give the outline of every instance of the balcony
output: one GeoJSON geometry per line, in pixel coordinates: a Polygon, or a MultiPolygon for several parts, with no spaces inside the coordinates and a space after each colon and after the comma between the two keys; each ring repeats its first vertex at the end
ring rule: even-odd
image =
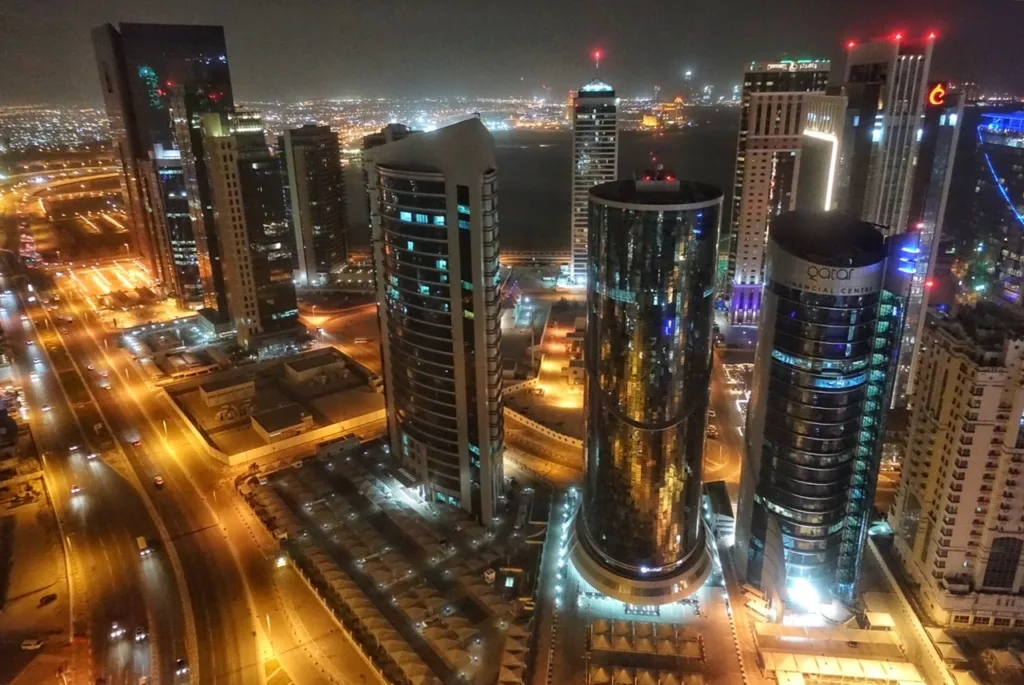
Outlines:
{"type": "Polygon", "coordinates": [[[942,578],[941,583],[942,588],[951,594],[969,594],[971,591],[971,585],[970,578],[964,574],[942,578]]]}

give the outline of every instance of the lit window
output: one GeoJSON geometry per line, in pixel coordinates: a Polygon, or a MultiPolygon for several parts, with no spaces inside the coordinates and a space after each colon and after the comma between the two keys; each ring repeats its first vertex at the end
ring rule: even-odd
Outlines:
{"type": "Polygon", "coordinates": [[[440,259],[436,260],[436,266],[438,269],[445,270],[447,269],[447,260],[445,259],[440,259]]]}
{"type": "Polygon", "coordinates": [[[407,211],[401,211],[399,215],[401,221],[412,222],[413,220],[412,213],[407,211]]]}
{"type": "Polygon", "coordinates": [[[853,121],[853,126],[855,127],[859,126],[860,121],[860,117],[859,115],[855,115],[853,121]]]}
{"type": "Polygon", "coordinates": [[[407,249],[410,250],[415,250],[415,245],[414,241],[407,241],[407,249]]]}
{"type": "Polygon", "coordinates": [[[466,230],[470,229],[470,223],[468,220],[464,220],[460,219],[458,223],[459,223],[459,228],[462,229],[466,229],[466,230]]]}
{"type": "Polygon", "coordinates": [[[435,225],[442,226],[446,225],[446,219],[444,215],[433,215],[433,222],[435,225]]]}
{"type": "Polygon", "coordinates": [[[460,205],[457,205],[458,212],[464,214],[470,214],[470,209],[468,205],[458,204],[460,205]]]}
{"type": "Polygon", "coordinates": [[[418,213],[414,216],[417,223],[429,223],[429,219],[428,215],[418,213]]]}
{"type": "Polygon", "coordinates": [[[430,289],[428,285],[424,284],[420,284],[419,287],[419,291],[421,294],[428,295],[430,294],[430,289]]]}
{"type": "Polygon", "coordinates": [[[872,142],[881,142],[882,138],[882,128],[875,128],[872,132],[872,142]]]}
{"type": "Polygon", "coordinates": [[[957,122],[959,116],[955,113],[951,114],[950,114],[948,118],[948,122],[950,126],[955,126],[957,122]]]}
{"type": "Polygon", "coordinates": [[[464,290],[471,291],[473,290],[473,284],[471,283],[466,281],[462,281],[462,287],[464,290]]]}

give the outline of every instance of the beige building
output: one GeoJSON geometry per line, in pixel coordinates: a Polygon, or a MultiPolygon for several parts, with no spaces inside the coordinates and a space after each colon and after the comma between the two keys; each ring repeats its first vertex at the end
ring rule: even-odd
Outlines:
{"type": "Polygon", "coordinates": [[[888,517],[895,534],[895,548],[906,573],[917,587],[919,603],[931,618],[942,626],[990,628],[1024,627],[1024,567],[1021,560],[1024,541],[1024,481],[1020,474],[1024,464],[1024,435],[1020,427],[1024,401],[1024,319],[1005,308],[983,303],[976,308],[965,308],[945,319],[930,316],[924,330],[916,381],[918,390],[910,419],[907,455],[897,496],[888,517]]]}

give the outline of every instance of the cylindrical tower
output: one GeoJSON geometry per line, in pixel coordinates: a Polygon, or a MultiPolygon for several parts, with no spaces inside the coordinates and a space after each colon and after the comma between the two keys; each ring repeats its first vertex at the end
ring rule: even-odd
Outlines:
{"type": "Polygon", "coordinates": [[[581,509],[577,517],[573,561],[581,576],[598,590],[624,602],[649,605],[673,602],[696,591],[712,567],[701,512],[702,464],[712,358],[713,296],[722,193],[709,185],[679,181],[666,172],[656,172],[640,180],[605,183],[590,190],[589,221],[588,324],[586,340],[586,468],[581,509]]]}

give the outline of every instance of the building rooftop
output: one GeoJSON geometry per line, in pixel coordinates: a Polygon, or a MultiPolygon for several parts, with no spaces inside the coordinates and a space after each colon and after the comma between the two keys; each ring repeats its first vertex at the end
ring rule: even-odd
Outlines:
{"type": "Polygon", "coordinates": [[[784,71],[788,72],[805,71],[829,71],[831,66],[830,60],[826,59],[820,59],[805,58],[797,60],[785,59],[774,61],[751,62],[748,72],[761,72],[784,71]]]}
{"type": "Polygon", "coordinates": [[[578,90],[578,95],[599,95],[603,97],[614,97],[615,93],[614,88],[609,84],[600,79],[596,78],[587,83],[578,90]]]}
{"type": "Polygon", "coordinates": [[[291,403],[277,408],[264,411],[253,414],[252,420],[259,424],[265,432],[271,435],[302,424],[304,418],[310,415],[299,404],[291,403]]]}
{"type": "Polygon", "coordinates": [[[637,180],[622,180],[599,184],[590,190],[591,200],[605,200],[627,204],[663,206],[664,210],[684,209],[689,205],[702,205],[722,200],[723,193],[717,188],[708,184],[679,180],[670,173],[660,170],[656,178],[651,171],[637,180]]]}
{"type": "Polygon", "coordinates": [[[298,359],[287,362],[286,366],[297,374],[306,371],[339,363],[344,363],[344,358],[333,348],[325,353],[305,356],[298,359]]]}
{"type": "Polygon", "coordinates": [[[885,259],[887,252],[884,236],[876,225],[833,211],[794,211],[780,214],[772,221],[769,231],[769,237],[788,253],[815,264],[837,267],[862,267],[876,264],[885,259]]]}
{"type": "Polygon", "coordinates": [[[201,390],[207,393],[215,392],[240,385],[246,384],[254,382],[252,378],[248,376],[230,377],[210,380],[200,384],[201,390]]]}
{"type": "Polygon", "coordinates": [[[962,306],[956,308],[946,317],[930,314],[927,320],[929,327],[940,329],[964,347],[963,351],[977,363],[983,366],[1001,366],[1006,363],[1004,353],[1008,344],[1015,341],[1024,343],[1024,315],[1013,307],[987,301],[980,302],[973,306],[962,306]]]}

